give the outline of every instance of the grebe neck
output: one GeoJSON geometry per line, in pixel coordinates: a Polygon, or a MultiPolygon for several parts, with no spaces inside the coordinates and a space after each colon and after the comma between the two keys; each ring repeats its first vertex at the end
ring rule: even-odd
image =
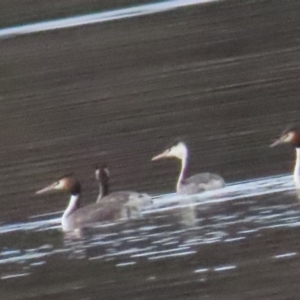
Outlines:
{"type": "Polygon", "coordinates": [[[188,154],[187,151],[183,157],[182,156],[181,163],[181,169],[177,184],[176,188],[177,190],[178,191],[181,184],[184,183],[188,176],[188,154]]]}
{"type": "Polygon", "coordinates": [[[97,198],[96,203],[101,202],[101,199],[109,194],[109,187],[108,180],[100,178],[99,183],[99,193],[97,198]]]}
{"type": "Polygon", "coordinates": [[[80,208],[80,194],[72,194],[70,198],[69,203],[64,213],[63,212],[62,221],[63,226],[64,228],[64,224],[69,216],[73,214],[76,210],[80,208]]]}
{"type": "Polygon", "coordinates": [[[300,188],[300,148],[296,148],[296,162],[294,172],[294,181],[296,185],[297,188],[300,188]]]}

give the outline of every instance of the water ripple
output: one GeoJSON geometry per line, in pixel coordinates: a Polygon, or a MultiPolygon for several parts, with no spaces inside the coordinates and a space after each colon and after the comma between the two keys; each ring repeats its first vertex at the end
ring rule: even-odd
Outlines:
{"type": "MultiPolygon", "coordinates": [[[[2,279],[9,279],[24,274],[28,275],[32,268],[38,268],[46,264],[48,259],[53,256],[59,256],[69,258],[110,261],[114,261],[116,266],[123,267],[134,265],[143,260],[155,261],[163,259],[175,259],[179,257],[192,257],[197,254],[200,249],[223,244],[232,247],[263,234],[268,230],[297,227],[300,223],[296,193],[286,193],[294,189],[291,176],[277,176],[244,182],[234,183],[223,189],[190,196],[180,196],[173,194],[155,196],[153,207],[143,212],[145,218],[121,223],[98,224],[88,229],[88,234],[79,239],[74,239],[66,236],[60,242],[58,237],[63,237],[57,216],[57,212],[53,214],[30,217],[31,222],[1,225],[0,232],[14,247],[5,246],[0,253],[0,262],[1,266],[14,264],[20,268],[12,268],[12,272],[3,271],[0,275],[2,279]],[[18,245],[19,237],[24,234],[32,236],[31,240],[35,242],[29,247],[22,244],[18,245]],[[193,222],[188,223],[182,221],[186,216],[186,210],[190,218],[194,218],[193,222]],[[61,233],[53,240],[53,232],[61,233]],[[36,241],[40,241],[40,245],[36,245],[36,241]]],[[[231,270],[236,268],[235,264],[199,268],[193,272],[198,273],[210,271],[218,272],[231,270]]],[[[273,254],[273,258],[280,259],[295,256],[298,252],[288,252],[284,254],[273,254]]]]}

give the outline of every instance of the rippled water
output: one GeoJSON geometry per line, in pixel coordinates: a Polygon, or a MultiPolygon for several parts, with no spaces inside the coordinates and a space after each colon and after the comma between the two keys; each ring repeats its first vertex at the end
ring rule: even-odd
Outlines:
{"type": "MultiPolygon", "coordinates": [[[[78,259],[86,259],[90,262],[109,262],[110,266],[125,268],[131,268],[136,265],[181,258],[191,260],[195,259],[196,263],[186,267],[191,275],[200,274],[205,277],[210,272],[233,272],[246,262],[228,258],[224,262],[214,261],[198,260],[198,255],[202,253],[204,247],[206,251],[216,252],[215,247],[225,248],[236,247],[241,244],[250,243],[254,240],[268,237],[269,231],[280,230],[286,230],[299,227],[299,205],[291,176],[279,176],[232,184],[223,189],[187,197],[180,197],[173,194],[154,197],[153,207],[144,211],[144,218],[128,221],[96,225],[87,229],[79,235],[71,236],[62,233],[60,227],[60,218],[52,214],[48,215],[32,216],[30,221],[17,224],[4,224],[0,226],[2,244],[0,256],[1,272],[1,280],[9,280],[33,276],[42,269],[54,259],[63,262],[68,259],[70,264],[78,259]]],[[[298,257],[299,252],[292,249],[279,249],[270,253],[268,259],[279,260],[298,257]]],[[[147,280],[156,280],[154,275],[147,280]]]]}

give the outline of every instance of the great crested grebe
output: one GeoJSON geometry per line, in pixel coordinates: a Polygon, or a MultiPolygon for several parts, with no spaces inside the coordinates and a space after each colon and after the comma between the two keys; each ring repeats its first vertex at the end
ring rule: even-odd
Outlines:
{"type": "Polygon", "coordinates": [[[225,183],[224,179],[220,176],[216,174],[208,173],[200,173],[187,178],[188,168],[188,150],[185,142],[179,141],[169,148],[160,154],[152,158],[152,161],[158,160],[164,158],[173,157],[178,158],[181,162],[181,171],[177,182],[176,189],[177,193],[182,194],[194,194],[202,192],[208,190],[218,189],[224,187],[225,183]]]}
{"type": "Polygon", "coordinates": [[[127,217],[139,216],[141,212],[141,209],[151,205],[152,203],[152,197],[145,193],[140,193],[133,191],[118,191],[109,193],[109,171],[106,165],[103,165],[100,167],[96,164],[95,175],[96,179],[99,184],[99,194],[96,203],[115,201],[127,209],[127,217]]]}
{"type": "Polygon", "coordinates": [[[48,186],[36,192],[36,194],[42,194],[51,191],[55,190],[64,191],[70,193],[70,198],[69,203],[63,215],[61,221],[63,231],[71,231],[75,229],[79,229],[89,224],[102,221],[109,221],[117,219],[122,217],[123,208],[121,204],[116,201],[105,201],[104,199],[99,203],[94,203],[81,208],[80,206],[81,188],[80,182],[77,179],[70,175],[62,177],[48,186]]]}
{"type": "Polygon", "coordinates": [[[287,143],[292,145],[295,148],[296,152],[296,162],[293,176],[295,184],[297,189],[300,189],[300,129],[297,127],[293,125],[294,126],[289,126],[281,135],[278,139],[271,144],[270,147],[273,147],[278,145],[285,144],[287,143]]]}

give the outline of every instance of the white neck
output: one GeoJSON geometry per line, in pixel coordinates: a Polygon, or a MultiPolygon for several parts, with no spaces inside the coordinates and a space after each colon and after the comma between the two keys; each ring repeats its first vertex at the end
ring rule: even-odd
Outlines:
{"type": "Polygon", "coordinates": [[[294,172],[294,181],[297,188],[300,188],[300,148],[296,148],[296,162],[294,172]]]}
{"type": "Polygon", "coordinates": [[[102,179],[97,179],[99,180],[99,192],[96,202],[97,203],[101,202],[101,199],[105,197],[105,196],[109,194],[109,188],[108,183],[101,180],[102,179]]]}
{"type": "Polygon", "coordinates": [[[101,200],[104,196],[103,193],[104,195],[103,190],[103,189],[100,183],[99,186],[99,192],[96,202],[97,203],[101,202],[101,200]]]}
{"type": "Polygon", "coordinates": [[[78,195],[71,195],[68,206],[63,214],[62,219],[62,226],[65,227],[66,222],[69,216],[73,213],[79,208],[79,204],[80,194],[76,194],[78,195]]]}
{"type": "Polygon", "coordinates": [[[186,151],[181,160],[181,169],[177,184],[176,189],[178,192],[179,190],[179,188],[183,180],[185,179],[187,170],[188,162],[188,152],[186,151]]]}

